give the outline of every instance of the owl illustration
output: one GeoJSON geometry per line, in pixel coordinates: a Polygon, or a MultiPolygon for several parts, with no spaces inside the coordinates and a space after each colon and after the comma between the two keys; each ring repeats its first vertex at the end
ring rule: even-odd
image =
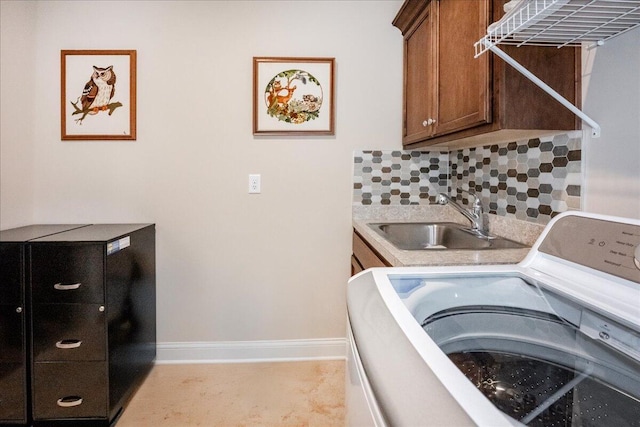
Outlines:
{"type": "Polygon", "coordinates": [[[104,68],[93,66],[93,73],[90,79],[85,85],[82,93],[81,102],[83,110],[88,110],[90,114],[95,115],[101,110],[107,110],[109,103],[115,92],[115,87],[116,77],[112,65],[104,68]]]}

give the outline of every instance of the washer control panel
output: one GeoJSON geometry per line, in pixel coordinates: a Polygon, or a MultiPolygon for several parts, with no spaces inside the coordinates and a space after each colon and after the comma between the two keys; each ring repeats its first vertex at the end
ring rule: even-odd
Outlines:
{"type": "Polygon", "coordinates": [[[544,253],[562,258],[569,261],[605,272],[640,284],[640,225],[578,216],[569,215],[558,220],[549,231],[538,250],[544,253]]]}

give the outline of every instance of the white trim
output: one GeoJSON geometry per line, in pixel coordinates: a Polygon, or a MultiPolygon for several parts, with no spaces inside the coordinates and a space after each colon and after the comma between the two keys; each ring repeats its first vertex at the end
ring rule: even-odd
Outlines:
{"type": "Polygon", "coordinates": [[[346,348],[347,342],[345,338],[321,339],[258,341],[192,342],[161,342],[157,344],[156,364],[233,363],[277,362],[284,361],[321,360],[346,360],[346,348]]]}

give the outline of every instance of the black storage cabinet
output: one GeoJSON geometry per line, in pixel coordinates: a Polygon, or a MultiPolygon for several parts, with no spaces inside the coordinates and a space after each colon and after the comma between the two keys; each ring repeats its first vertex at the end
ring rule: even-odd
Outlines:
{"type": "Polygon", "coordinates": [[[29,403],[28,382],[29,363],[28,354],[28,329],[27,290],[25,286],[25,253],[28,242],[33,239],[59,233],[83,226],[84,225],[32,225],[0,232],[0,426],[26,425],[29,421],[28,408],[29,403]]]}
{"type": "Polygon", "coordinates": [[[26,376],[26,422],[35,426],[106,426],[114,423],[151,368],[156,355],[155,226],[151,224],[92,224],[32,239],[23,244],[23,278],[27,311],[22,317],[23,332],[26,328],[26,376]]]}

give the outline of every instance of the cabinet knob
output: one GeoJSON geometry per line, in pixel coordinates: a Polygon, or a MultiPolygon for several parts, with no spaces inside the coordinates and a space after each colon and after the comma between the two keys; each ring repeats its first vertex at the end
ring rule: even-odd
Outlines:
{"type": "Polygon", "coordinates": [[[425,127],[435,124],[436,120],[431,118],[426,119],[428,120],[423,121],[422,125],[425,127]]]}
{"type": "Polygon", "coordinates": [[[17,312],[15,313],[22,313],[23,309],[22,307],[17,307],[15,311],[17,312]]]}

